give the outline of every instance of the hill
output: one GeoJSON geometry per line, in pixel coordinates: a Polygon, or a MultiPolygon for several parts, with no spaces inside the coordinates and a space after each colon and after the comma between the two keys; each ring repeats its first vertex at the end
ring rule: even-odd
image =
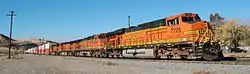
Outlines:
{"type": "MultiPolygon", "coordinates": [[[[9,37],[5,35],[0,33],[0,41],[3,41],[4,42],[9,40],[10,38],[9,37]]],[[[13,39],[11,39],[14,41],[17,41],[13,39]]]]}
{"type": "MultiPolygon", "coordinates": [[[[5,35],[0,33],[0,46],[7,46],[8,44],[8,42],[10,38],[9,37],[5,35]]],[[[17,40],[12,39],[13,43],[14,42],[17,40]]]]}

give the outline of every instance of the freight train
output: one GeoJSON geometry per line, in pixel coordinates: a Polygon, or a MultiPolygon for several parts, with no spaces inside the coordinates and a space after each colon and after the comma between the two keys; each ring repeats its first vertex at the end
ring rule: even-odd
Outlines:
{"type": "MultiPolygon", "coordinates": [[[[136,26],[132,26],[128,28],[123,28],[113,31],[105,33],[97,34],[73,41],[61,43],[57,45],[53,45],[48,49],[44,53],[51,55],[66,55],[79,56],[102,57],[110,58],[113,57],[118,57],[141,58],[155,58],[178,59],[197,59],[212,60],[219,59],[224,57],[220,48],[220,44],[213,39],[213,33],[211,25],[207,21],[201,20],[198,14],[192,13],[183,13],[177,15],[168,17],[161,19],[140,24],[136,26]]],[[[38,53],[40,52],[35,52],[38,53]]]]}

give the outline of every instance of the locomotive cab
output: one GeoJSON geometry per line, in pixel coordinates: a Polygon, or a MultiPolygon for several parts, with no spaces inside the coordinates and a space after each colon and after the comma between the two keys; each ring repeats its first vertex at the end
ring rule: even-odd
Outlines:
{"type": "Polygon", "coordinates": [[[206,41],[210,41],[212,40],[211,27],[210,27],[208,22],[201,20],[199,16],[197,14],[189,13],[184,13],[179,15],[170,17],[165,20],[167,20],[167,24],[168,32],[171,36],[168,36],[168,38],[178,38],[177,41],[174,41],[168,40],[168,42],[180,42],[185,44],[185,43],[202,42],[206,41]]]}
{"type": "MultiPolygon", "coordinates": [[[[167,23],[167,30],[168,34],[167,37],[168,43],[181,43],[179,44],[175,44],[176,47],[171,47],[173,48],[180,47],[176,49],[188,49],[189,56],[191,54],[196,54],[192,57],[200,57],[206,59],[206,60],[217,59],[223,56],[220,49],[218,44],[213,43],[212,34],[212,29],[208,22],[200,19],[201,18],[197,15],[199,14],[189,13],[186,13],[182,14],[178,14],[180,15],[170,17],[166,19],[167,23]],[[211,54],[212,53],[214,54],[211,54]]],[[[183,54],[184,52],[180,54],[178,55],[185,55],[187,54],[183,54]]]]}
{"type": "Polygon", "coordinates": [[[180,20],[182,29],[184,36],[183,34],[183,38],[185,38],[185,41],[192,43],[193,41],[194,43],[197,42],[201,43],[208,42],[209,42],[213,40],[212,37],[212,29],[208,22],[200,19],[199,15],[191,13],[186,13],[182,15],[181,14],[180,20]]]}

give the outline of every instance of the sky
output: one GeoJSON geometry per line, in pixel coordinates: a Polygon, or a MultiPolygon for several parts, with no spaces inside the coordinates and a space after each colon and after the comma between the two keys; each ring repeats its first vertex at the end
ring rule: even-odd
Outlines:
{"type": "Polygon", "coordinates": [[[222,17],[233,19],[231,18],[244,19],[250,19],[250,4],[249,6],[250,0],[0,0],[0,33],[4,34],[8,36],[9,35],[9,31],[10,17],[6,16],[11,10],[15,11],[17,16],[14,17],[13,24],[13,37],[16,39],[28,39],[32,37],[41,38],[48,40],[58,41],[61,42],[74,40],[86,37],[94,34],[103,33],[115,30],[124,27],[128,27],[127,22],[127,16],[130,15],[132,25],[138,25],[138,24],[163,18],[174,15],[183,13],[188,12],[196,13],[200,15],[201,19],[208,20],[210,13],[219,13],[222,17]]]}

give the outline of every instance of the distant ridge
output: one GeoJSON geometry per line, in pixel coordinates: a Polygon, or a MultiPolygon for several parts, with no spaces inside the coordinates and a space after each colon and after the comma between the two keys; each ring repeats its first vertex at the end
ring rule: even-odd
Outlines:
{"type": "MultiPolygon", "coordinates": [[[[8,41],[10,38],[9,37],[5,35],[0,33],[0,41],[5,42],[3,41],[8,41]]],[[[17,40],[13,39],[11,40],[15,41],[17,40]]]]}
{"type": "Polygon", "coordinates": [[[43,42],[43,39],[37,38],[33,38],[35,37],[29,39],[26,41],[37,44],[41,44],[45,41],[46,42],[55,43],[59,43],[54,41],[48,40],[44,40],[43,42]]]}

